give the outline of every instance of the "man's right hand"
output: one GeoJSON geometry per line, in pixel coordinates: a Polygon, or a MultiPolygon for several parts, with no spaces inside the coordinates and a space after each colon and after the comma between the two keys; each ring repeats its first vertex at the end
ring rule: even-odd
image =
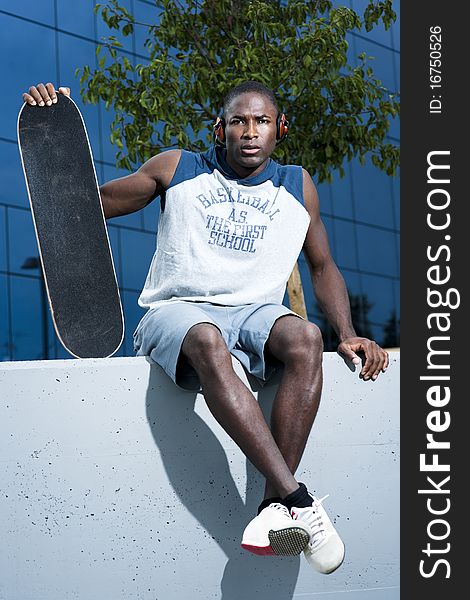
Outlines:
{"type": "MultiPolygon", "coordinates": [[[[31,86],[29,89],[29,93],[23,93],[23,101],[33,106],[38,105],[42,107],[46,105],[50,107],[53,103],[57,103],[57,94],[53,84],[48,82],[46,85],[40,83],[36,86],[31,86]]],[[[59,87],[58,92],[67,96],[70,96],[70,88],[66,87],[59,87]]]]}

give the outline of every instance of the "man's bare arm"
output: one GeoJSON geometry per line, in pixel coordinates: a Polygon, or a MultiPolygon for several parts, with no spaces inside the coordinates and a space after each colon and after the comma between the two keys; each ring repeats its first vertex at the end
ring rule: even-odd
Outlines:
{"type": "Polygon", "coordinates": [[[349,298],[344,280],[332,257],[326,231],[320,216],[318,195],[309,174],[304,170],[304,201],[311,220],[303,248],[312,279],[316,298],[323,312],[339,337],[340,341],[356,335],[351,320],[349,298]]]}
{"type": "Polygon", "coordinates": [[[104,212],[107,219],[112,217],[121,216],[135,212],[147,206],[154,198],[158,196],[169,186],[177,167],[181,154],[181,150],[170,150],[151,158],[134,173],[130,175],[110,181],[101,186],[100,190],[104,212]]]}
{"type": "Polygon", "coordinates": [[[360,373],[361,378],[375,380],[380,372],[385,370],[388,365],[388,354],[373,341],[356,335],[352,322],[349,299],[345,282],[331,255],[327,234],[320,215],[318,194],[308,172],[304,170],[304,201],[311,220],[304,244],[304,252],[311,274],[316,297],[321,309],[341,340],[337,350],[345,359],[358,364],[360,360],[356,353],[365,352],[365,362],[360,373]]]}

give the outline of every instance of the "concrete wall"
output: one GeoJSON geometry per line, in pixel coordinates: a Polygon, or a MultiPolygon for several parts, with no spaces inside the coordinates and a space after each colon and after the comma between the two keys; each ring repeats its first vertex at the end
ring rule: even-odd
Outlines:
{"type": "MultiPolygon", "coordinates": [[[[203,396],[178,390],[158,367],[150,365],[145,358],[123,358],[0,363],[0,453],[2,468],[0,495],[0,600],[294,600],[394,600],[399,598],[399,353],[393,352],[389,370],[374,383],[360,381],[335,354],[325,354],[325,384],[321,407],[297,476],[319,495],[331,494],[324,504],[347,545],[344,566],[328,577],[312,571],[302,557],[258,557],[242,551],[239,545],[242,530],[255,513],[262,494],[263,481],[206,409],[203,396]]],[[[272,385],[257,394],[262,406],[268,411],[277,386],[272,385]]],[[[247,381],[238,363],[238,373],[247,381]]]]}

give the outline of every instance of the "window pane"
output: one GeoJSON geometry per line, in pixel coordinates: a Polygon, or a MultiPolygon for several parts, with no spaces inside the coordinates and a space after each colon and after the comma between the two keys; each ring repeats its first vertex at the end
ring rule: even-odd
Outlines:
{"type": "Polygon", "coordinates": [[[92,39],[95,38],[94,16],[93,9],[95,4],[94,0],[81,0],[78,2],[70,2],[70,0],[57,0],[57,5],[58,25],[60,29],[76,33],[92,39]]]}
{"type": "Polygon", "coordinates": [[[345,281],[348,292],[351,295],[358,295],[362,293],[362,287],[360,277],[358,273],[347,269],[343,269],[342,274],[345,281]]]}
{"type": "MultiPolygon", "coordinates": [[[[15,0],[13,3],[12,0],[0,0],[0,8],[15,15],[22,16],[32,20],[36,20],[49,25],[54,25],[54,0],[46,0],[39,2],[35,2],[31,0],[15,0]]],[[[23,22],[19,17],[17,20],[20,24],[23,22]]]]}
{"type": "Polygon", "coordinates": [[[0,194],[0,199],[7,203],[25,207],[29,209],[29,203],[25,179],[18,147],[17,143],[4,142],[0,140],[0,179],[2,183],[0,194]]]}
{"type": "Polygon", "coordinates": [[[399,172],[397,178],[391,178],[392,196],[393,207],[394,211],[395,227],[398,228],[400,227],[400,191],[399,172]]]}
{"type": "Polygon", "coordinates": [[[8,301],[7,278],[5,275],[0,275],[0,361],[9,361],[13,359],[10,349],[9,340],[9,331],[8,308],[8,301]]]}
{"type": "Polygon", "coordinates": [[[357,258],[357,252],[355,234],[355,224],[350,221],[344,221],[340,219],[334,219],[334,224],[336,244],[335,259],[339,268],[358,269],[357,258]]]}
{"type": "Polygon", "coordinates": [[[371,306],[368,315],[369,320],[374,323],[381,325],[385,324],[390,317],[395,308],[393,280],[382,277],[366,275],[362,274],[362,286],[363,292],[371,306]]]}
{"type": "Polygon", "coordinates": [[[395,241],[395,234],[368,226],[357,225],[357,232],[359,255],[359,264],[361,270],[371,273],[383,274],[391,276],[398,276],[398,259],[395,241]]]}
{"type": "Polygon", "coordinates": [[[125,230],[121,230],[121,244],[122,258],[123,278],[122,283],[123,287],[140,292],[144,285],[152,257],[155,250],[155,235],[125,230]]]}
{"type": "Polygon", "coordinates": [[[11,291],[12,303],[11,307],[12,315],[13,345],[13,360],[35,360],[43,358],[43,340],[40,280],[11,276],[11,291]]]}
{"type": "Polygon", "coordinates": [[[396,50],[400,50],[400,2],[393,2],[393,8],[397,16],[395,23],[391,26],[393,46],[396,50]]]}
{"type": "MultiPolygon", "coordinates": [[[[16,142],[17,136],[17,121],[18,113],[23,103],[22,95],[31,85],[35,85],[40,82],[46,83],[53,80],[57,77],[56,68],[56,57],[55,32],[42,26],[30,23],[24,20],[0,14],[0,55],[2,59],[2,76],[8,83],[2,91],[2,117],[0,121],[0,136],[16,142]]],[[[42,11],[42,2],[36,4],[42,11]]],[[[28,3],[32,8],[34,3],[28,3]]]]}
{"type": "Polygon", "coordinates": [[[335,177],[331,185],[332,199],[332,211],[333,215],[348,218],[353,218],[353,193],[350,176],[350,164],[344,164],[345,176],[341,179],[339,174],[335,177]]]}
{"type": "Polygon", "coordinates": [[[7,271],[7,260],[6,253],[7,249],[6,240],[6,232],[5,211],[4,207],[0,206],[0,271],[7,271]]]}
{"type": "Polygon", "coordinates": [[[394,228],[394,219],[392,201],[390,177],[369,162],[362,166],[357,162],[352,164],[351,170],[353,179],[355,204],[355,217],[360,221],[373,224],[380,225],[390,228],[394,228]]]}

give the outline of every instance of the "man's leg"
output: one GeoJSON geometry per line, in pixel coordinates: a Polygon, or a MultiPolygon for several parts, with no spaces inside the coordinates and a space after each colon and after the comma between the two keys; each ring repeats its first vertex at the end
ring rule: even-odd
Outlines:
{"type": "Polygon", "coordinates": [[[188,331],[180,352],[198,374],[205,399],[210,410],[218,422],[239,446],[250,461],[266,478],[276,490],[276,494],[283,498],[298,488],[298,484],[292,474],[292,465],[287,465],[275,441],[256,399],[233,370],[232,358],[218,329],[213,324],[201,323],[194,326],[188,331]]]}
{"type": "MultiPolygon", "coordinates": [[[[265,347],[265,352],[272,355],[284,365],[283,375],[273,405],[271,417],[271,430],[276,443],[290,470],[294,474],[300,461],[319,406],[322,387],[322,368],[323,346],[321,333],[317,326],[292,315],[287,315],[278,319],[273,326],[265,347]]],[[[273,479],[267,478],[265,493],[265,498],[277,497],[280,493],[273,479]]]]}
{"type": "MultiPolygon", "coordinates": [[[[319,406],[322,384],[322,366],[323,346],[320,330],[313,324],[302,320],[294,316],[289,315],[278,319],[272,328],[265,349],[284,364],[284,373],[273,404],[271,426],[274,438],[292,473],[296,470],[301,458],[319,406]]],[[[302,521],[310,527],[311,535],[310,540],[304,551],[308,563],[316,570],[322,573],[332,573],[342,564],[345,552],[343,543],[322,505],[324,498],[320,500],[307,493],[307,487],[303,486],[284,500],[296,522],[302,521]]],[[[277,488],[272,480],[267,479],[265,498],[276,496],[277,488]]]]}
{"type": "MultiPolygon", "coordinates": [[[[237,444],[252,463],[274,486],[282,499],[300,488],[278,448],[258,403],[251,392],[233,370],[232,359],[224,340],[217,328],[211,324],[201,323],[192,327],[186,335],[181,350],[182,360],[186,359],[198,374],[207,405],[216,419],[237,444]]],[[[278,502],[272,502],[267,506],[248,524],[243,533],[241,545],[245,549],[256,554],[296,555],[306,548],[311,538],[311,527],[303,522],[293,520],[286,506],[278,502]]]]}

